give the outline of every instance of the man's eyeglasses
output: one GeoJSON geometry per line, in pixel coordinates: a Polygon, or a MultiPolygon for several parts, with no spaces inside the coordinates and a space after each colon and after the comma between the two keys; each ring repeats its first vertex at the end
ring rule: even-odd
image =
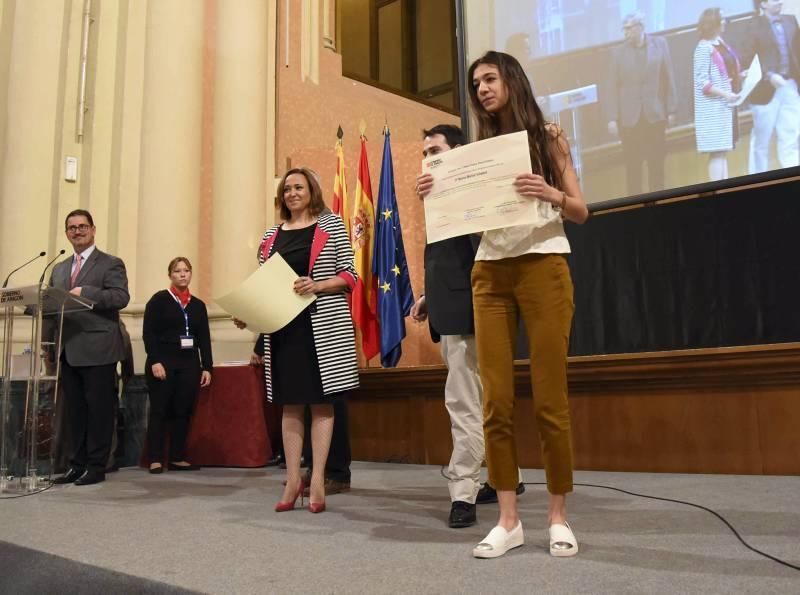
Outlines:
{"type": "Polygon", "coordinates": [[[66,227],[66,231],[71,234],[79,232],[85,232],[89,230],[91,226],[87,224],[82,224],[78,225],[73,225],[66,227]]]}

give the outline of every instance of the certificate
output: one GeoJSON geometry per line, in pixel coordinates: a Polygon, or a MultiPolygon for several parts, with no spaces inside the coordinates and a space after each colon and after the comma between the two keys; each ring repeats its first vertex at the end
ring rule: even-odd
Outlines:
{"type": "Polygon", "coordinates": [[[729,105],[734,107],[739,106],[744,102],[757,85],[762,79],[762,71],[759,56],[755,55],[747,72],[747,74],[742,84],[742,88],[739,94],[739,99],[729,105]]]}
{"type": "Polygon", "coordinates": [[[234,317],[247,323],[249,329],[261,333],[272,333],[284,327],[317,298],[314,294],[300,296],[294,292],[293,285],[298,276],[277,252],[271,257],[233,291],[215,300],[223,309],[234,317]]]}
{"type": "Polygon", "coordinates": [[[433,187],[424,202],[427,242],[432,243],[462,235],[525,224],[539,226],[546,224],[549,220],[542,212],[541,201],[520,196],[512,183],[519,174],[532,173],[527,131],[521,131],[469,144],[458,148],[433,155],[423,160],[422,171],[433,176],[433,187]]]}

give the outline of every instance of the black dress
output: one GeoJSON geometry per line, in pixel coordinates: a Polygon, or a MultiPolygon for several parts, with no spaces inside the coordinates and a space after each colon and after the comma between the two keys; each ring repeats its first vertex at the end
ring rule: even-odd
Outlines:
{"type": "MultiPolygon", "coordinates": [[[[310,311],[314,304],[305,309],[286,326],[270,335],[272,364],[273,402],[282,405],[330,403],[330,399],[324,397],[318,361],[314,342],[310,311]]],[[[280,229],[274,243],[274,252],[279,253],[298,276],[308,276],[312,241],[317,224],[308,227],[294,230],[280,229]]]]}

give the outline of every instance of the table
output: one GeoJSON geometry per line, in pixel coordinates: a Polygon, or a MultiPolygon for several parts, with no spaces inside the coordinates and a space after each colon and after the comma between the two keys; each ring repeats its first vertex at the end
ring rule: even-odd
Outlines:
{"type": "MultiPolygon", "coordinates": [[[[265,466],[272,453],[268,428],[274,432],[277,418],[279,428],[280,412],[273,407],[265,407],[265,393],[263,368],[246,365],[224,365],[214,367],[212,374],[212,384],[202,389],[198,397],[187,440],[186,460],[201,466],[254,467],[265,466]]],[[[143,466],[149,466],[148,452],[144,448],[141,461],[143,466]]]]}

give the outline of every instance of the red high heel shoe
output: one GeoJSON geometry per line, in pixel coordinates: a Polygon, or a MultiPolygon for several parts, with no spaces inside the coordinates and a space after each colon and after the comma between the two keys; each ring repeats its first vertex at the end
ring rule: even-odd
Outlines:
{"type": "Polygon", "coordinates": [[[275,512],[283,512],[293,510],[295,507],[296,502],[299,496],[301,503],[301,508],[303,504],[303,497],[304,483],[302,478],[301,478],[298,485],[298,489],[293,499],[289,501],[279,501],[275,506],[275,512]]]}
{"type": "Polygon", "coordinates": [[[320,513],[326,511],[326,506],[324,501],[320,503],[315,503],[309,502],[308,509],[311,513],[320,513]]]}
{"type": "Polygon", "coordinates": [[[309,485],[309,501],[308,510],[312,513],[321,513],[326,510],[325,499],[325,493],[323,489],[323,500],[320,502],[311,502],[311,489],[309,485]]]}

